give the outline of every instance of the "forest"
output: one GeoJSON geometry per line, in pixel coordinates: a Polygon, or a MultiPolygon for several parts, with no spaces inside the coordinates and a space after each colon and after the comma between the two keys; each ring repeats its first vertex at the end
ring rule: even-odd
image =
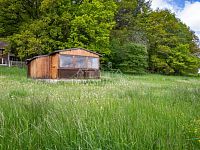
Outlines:
{"type": "Polygon", "coordinates": [[[168,10],[151,10],[151,0],[0,0],[0,39],[9,43],[9,47],[6,47],[6,51],[14,54],[22,60],[38,55],[45,54],[56,50],[68,48],[79,47],[85,48],[102,54],[102,64],[111,64],[111,67],[119,69],[125,73],[137,74],[150,73],[156,73],[168,75],[193,75],[197,74],[200,67],[200,60],[197,56],[200,54],[199,39],[192,30],[172,13],[168,10]]]}

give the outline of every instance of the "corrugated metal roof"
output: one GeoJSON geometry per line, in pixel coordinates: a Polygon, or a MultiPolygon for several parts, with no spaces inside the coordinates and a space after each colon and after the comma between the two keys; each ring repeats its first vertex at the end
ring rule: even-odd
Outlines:
{"type": "Polygon", "coordinates": [[[42,55],[36,56],[32,58],[26,60],[27,64],[33,60],[37,58],[44,57],[45,57],[56,54],[57,53],[65,51],[78,50],[82,50],[95,54],[99,56],[103,56],[102,55],[93,51],[88,50],[83,48],[69,48],[71,49],[58,50],[50,53],[46,55],[42,55]]]}

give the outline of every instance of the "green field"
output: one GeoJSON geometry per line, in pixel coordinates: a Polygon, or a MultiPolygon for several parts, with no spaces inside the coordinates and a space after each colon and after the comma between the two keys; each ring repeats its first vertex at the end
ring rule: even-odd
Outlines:
{"type": "Polygon", "coordinates": [[[77,149],[84,150],[88,149],[97,150],[104,150],[108,149],[121,150],[127,149],[134,150],[149,150],[153,149],[172,150],[196,150],[200,149],[200,77],[181,77],[154,75],[135,76],[104,73],[101,81],[70,82],[50,83],[32,80],[26,78],[26,71],[23,69],[0,67],[0,149],[5,150],[17,150],[25,149],[36,150],[43,149],[47,150],[54,149],[77,149]]]}

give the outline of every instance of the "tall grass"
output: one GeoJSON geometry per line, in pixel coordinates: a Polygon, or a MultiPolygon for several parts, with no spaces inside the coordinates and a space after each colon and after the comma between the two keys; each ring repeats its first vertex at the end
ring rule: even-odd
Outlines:
{"type": "Polygon", "coordinates": [[[101,81],[91,81],[75,83],[73,82],[63,82],[52,84],[34,80],[26,79],[26,71],[23,69],[0,67],[0,149],[4,150],[13,149],[103,149],[117,149],[121,150],[126,149],[136,149],[140,150],[147,149],[155,149],[174,150],[187,149],[196,150],[200,149],[199,137],[200,133],[198,120],[200,119],[200,78],[178,77],[170,77],[158,75],[154,75],[136,76],[111,74],[107,73],[103,76],[101,81]]]}

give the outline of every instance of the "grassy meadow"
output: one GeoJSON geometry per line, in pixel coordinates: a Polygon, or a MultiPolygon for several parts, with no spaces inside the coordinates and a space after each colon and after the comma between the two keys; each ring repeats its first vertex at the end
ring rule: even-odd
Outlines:
{"type": "Polygon", "coordinates": [[[101,81],[67,82],[49,83],[27,79],[25,69],[0,67],[0,150],[20,150],[24,149],[33,150],[43,150],[64,149],[69,150],[74,149],[85,150],[89,149],[94,150],[105,150],[109,149],[118,150],[182,150],[196,150],[200,149],[200,77],[180,77],[156,75],[135,76],[104,73],[102,77],[101,81]]]}

